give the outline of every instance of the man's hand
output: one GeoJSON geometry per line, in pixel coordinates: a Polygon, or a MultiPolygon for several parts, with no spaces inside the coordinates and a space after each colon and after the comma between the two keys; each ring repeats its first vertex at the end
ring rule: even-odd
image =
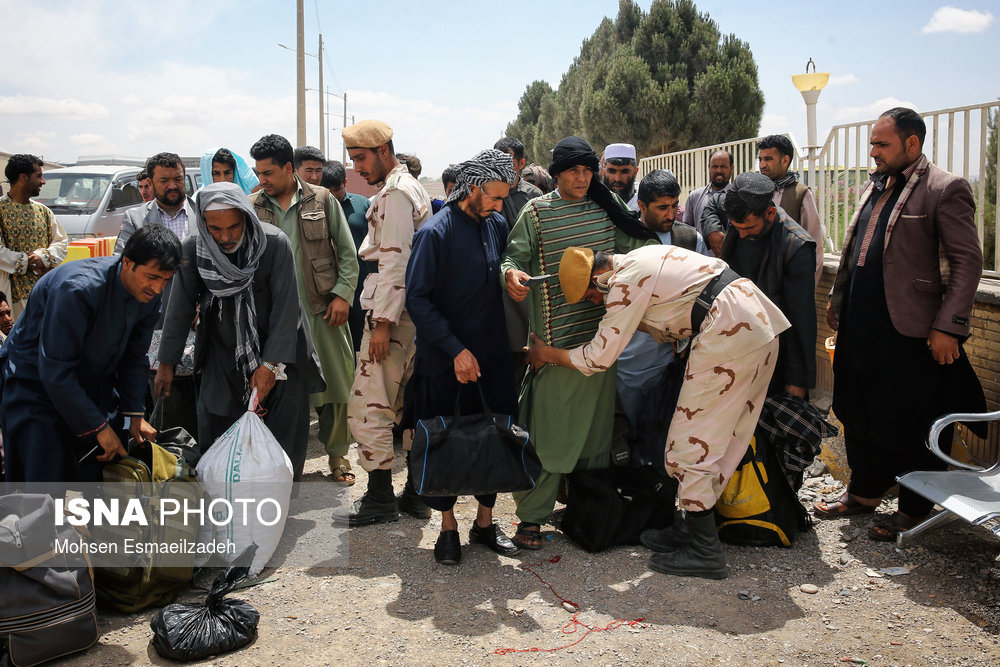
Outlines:
{"type": "Polygon", "coordinates": [[[99,445],[102,449],[103,453],[97,456],[96,460],[100,462],[108,462],[119,456],[124,457],[128,455],[125,449],[124,449],[118,436],[110,426],[106,426],[97,432],[97,440],[99,445]]]}
{"type": "Polygon", "coordinates": [[[130,421],[129,431],[131,437],[135,442],[140,443],[147,440],[154,442],[157,432],[144,418],[132,417],[130,421]]]}
{"type": "Polygon", "coordinates": [[[375,323],[370,340],[369,353],[369,359],[379,364],[390,356],[389,345],[390,337],[389,339],[390,323],[386,321],[379,321],[375,323]]]}
{"type": "Polygon", "coordinates": [[[724,238],[725,236],[723,232],[719,231],[716,231],[709,234],[707,240],[709,247],[715,255],[716,257],[720,257],[724,238]]]}
{"type": "Polygon", "coordinates": [[[165,363],[159,363],[154,379],[154,388],[155,394],[154,399],[169,396],[172,383],[174,376],[173,366],[165,363]]]}
{"type": "Polygon", "coordinates": [[[828,324],[833,331],[838,331],[839,325],[839,321],[834,314],[832,307],[832,305],[829,301],[826,306],[826,320],[828,324]]]}
{"type": "Polygon", "coordinates": [[[931,329],[930,334],[927,340],[927,346],[935,361],[940,364],[951,364],[959,358],[959,349],[958,340],[953,336],[944,332],[935,329],[931,329]]]}
{"type": "Polygon", "coordinates": [[[276,382],[275,374],[265,366],[261,365],[255,372],[251,380],[251,389],[257,388],[257,399],[259,403],[262,403],[266,397],[273,388],[276,382]]]}
{"type": "Polygon", "coordinates": [[[523,301],[529,294],[530,288],[522,283],[530,278],[530,275],[522,271],[515,269],[508,269],[505,274],[506,285],[509,296],[516,302],[523,301]]]}
{"type": "Polygon", "coordinates": [[[800,398],[805,399],[807,392],[805,388],[791,385],[784,385],[785,392],[793,396],[800,398]]]}
{"type": "Polygon", "coordinates": [[[531,370],[535,371],[542,367],[547,363],[547,352],[552,348],[544,343],[535,333],[529,333],[530,346],[523,348],[527,355],[527,362],[531,370]]]}
{"type": "Polygon", "coordinates": [[[331,327],[340,326],[347,322],[350,309],[350,305],[346,300],[339,296],[335,296],[327,308],[324,318],[331,327]]]}
{"type": "Polygon", "coordinates": [[[40,275],[46,271],[45,267],[41,257],[35,251],[27,255],[27,266],[28,272],[32,273],[35,275],[40,275]]]}
{"type": "Polygon", "coordinates": [[[459,383],[464,384],[468,382],[476,382],[481,376],[481,374],[478,362],[472,353],[467,349],[463,349],[454,359],[454,368],[457,379],[459,383]]]}

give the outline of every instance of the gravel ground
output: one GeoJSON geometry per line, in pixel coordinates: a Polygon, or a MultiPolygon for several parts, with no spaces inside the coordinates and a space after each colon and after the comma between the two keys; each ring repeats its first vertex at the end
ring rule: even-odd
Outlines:
{"type": "MultiPolygon", "coordinates": [[[[462,563],[456,567],[436,565],[431,551],[440,525],[438,517],[424,523],[405,516],[397,523],[354,529],[350,536],[350,561],[343,567],[281,567],[265,570],[260,584],[235,593],[260,610],[259,638],[249,647],[199,663],[216,665],[453,664],[530,664],[543,663],[715,665],[835,665],[996,665],[1000,660],[1000,544],[981,529],[952,524],[924,536],[905,553],[866,538],[871,516],[818,522],[814,530],[801,534],[791,549],[726,547],[732,576],[720,581],[668,577],[647,569],[648,551],[642,547],[621,547],[594,556],[578,549],[558,531],[559,505],[550,525],[544,526],[545,549],[504,558],[480,546],[464,546],[462,563]],[[575,617],[526,566],[580,608],[575,617]],[[890,577],[877,571],[889,567],[908,568],[910,573],[890,577]]],[[[170,664],[149,647],[151,611],[133,615],[101,614],[101,642],[86,653],[63,662],[82,665],[170,664]]],[[[316,520],[284,537],[314,548],[330,541],[330,526],[316,520]]],[[[817,496],[838,494],[843,486],[827,475],[808,479],[800,494],[808,508],[817,496]]],[[[512,535],[515,518],[511,498],[502,495],[494,513],[503,530],[512,535]]],[[[477,506],[471,498],[456,507],[464,545],[477,506]]],[[[314,438],[306,471],[317,480],[325,466],[325,456],[314,438]]],[[[360,470],[350,496],[359,498],[366,484],[360,470]]],[[[406,471],[401,467],[393,474],[397,491],[402,488],[406,471]]],[[[182,600],[195,600],[204,595],[191,590],[182,600]]],[[[893,503],[887,500],[879,512],[891,512],[893,503]]]]}

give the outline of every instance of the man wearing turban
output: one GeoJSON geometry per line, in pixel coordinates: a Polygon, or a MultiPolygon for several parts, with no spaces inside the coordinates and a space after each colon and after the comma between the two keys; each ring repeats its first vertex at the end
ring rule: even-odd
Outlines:
{"type": "MultiPolygon", "coordinates": [[[[528,202],[522,210],[510,236],[501,266],[505,289],[516,302],[529,298],[529,329],[549,345],[572,348],[593,338],[605,307],[588,302],[568,303],[559,287],[548,281],[530,289],[523,283],[531,276],[556,272],[565,249],[572,246],[584,246],[610,253],[625,253],[646,244],[659,242],[654,232],[644,226],[626,204],[599,181],[599,157],[584,139],[572,135],[560,141],[553,150],[549,171],[556,180],[557,190],[528,202]]],[[[520,420],[526,424],[544,469],[533,490],[514,494],[520,525],[515,539],[522,548],[541,549],[540,528],[552,511],[562,476],[576,469],[597,469],[609,466],[614,414],[615,372],[586,377],[567,368],[548,367],[530,373],[520,395],[520,420]]]]}
{"type": "MultiPolygon", "coordinates": [[[[516,404],[512,359],[509,353],[499,278],[501,254],[506,245],[507,224],[498,212],[516,179],[510,154],[491,148],[456,166],[456,185],[441,210],[416,232],[406,275],[406,308],[417,329],[414,373],[407,386],[404,407],[404,425],[413,427],[415,420],[453,414],[459,398],[462,415],[482,412],[482,402],[474,382],[481,388],[493,412],[514,415],[516,404]]],[[[442,513],[441,533],[434,550],[435,559],[442,564],[457,564],[461,555],[458,527],[454,511],[456,497],[424,497],[424,504],[442,513]]],[[[492,520],[496,493],[476,495],[480,509],[468,536],[471,542],[479,542],[505,556],[519,550],[492,520]]]]}

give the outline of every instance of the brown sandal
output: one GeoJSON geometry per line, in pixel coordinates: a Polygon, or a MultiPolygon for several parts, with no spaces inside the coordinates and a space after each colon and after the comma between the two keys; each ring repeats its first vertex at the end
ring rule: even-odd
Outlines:
{"type": "Polygon", "coordinates": [[[923,518],[914,518],[896,511],[891,515],[890,519],[879,521],[870,526],[868,533],[869,539],[880,542],[895,542],[898,534],[911,529],[923,521],[923,518]]]}
{"type": "Polygon", "coordinates": [[[346,486],[353,486],[356,480],[354,473],[350,472],[351,468],[349,461],[344,457],[339,457],[329,456],[329,468],[334,482],[346,486]]]}
{"type": "Polygon", "coordinates": [[[870,514],[874,513],[878,505],[866,505],[857,500],[848,493],[844,493],[841,497],[836,500],[831,502],[823,501],[816,502],[813,506],[813,512],[816,517],[824,519],[830,519],[856,515],[870,514]]]}
{"type": "Polygon", "coordinates": [[[518,547],[529,550],[538,550],[542,549],[542,541],[539,524],[535,524],[522,522],[518,526],[513,541],[518,547]]]}

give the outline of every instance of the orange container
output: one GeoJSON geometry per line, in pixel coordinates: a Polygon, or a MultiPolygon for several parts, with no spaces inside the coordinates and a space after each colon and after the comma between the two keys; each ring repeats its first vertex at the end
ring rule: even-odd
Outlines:
{"type": "Polygon", "coordinates": [[[833,362],[835,353],[836,341],[836,335],[826,338],[825,343],[825,347],[830,357],[831,365],[833,362]]]}
{"type": "Polygon", "coordinates": [[[83,239],[71,242],[69,245],[74,247],[87,248],[90,257],[100,256],[100,252],[102,243],[101,239],[89,239],[83,239]]]}

